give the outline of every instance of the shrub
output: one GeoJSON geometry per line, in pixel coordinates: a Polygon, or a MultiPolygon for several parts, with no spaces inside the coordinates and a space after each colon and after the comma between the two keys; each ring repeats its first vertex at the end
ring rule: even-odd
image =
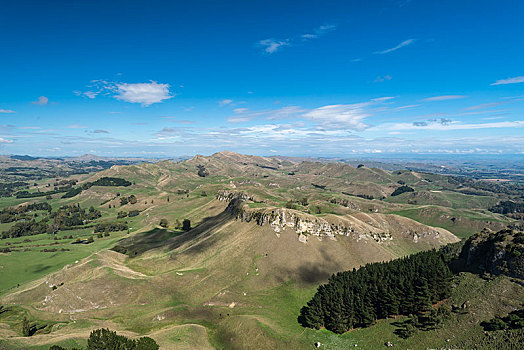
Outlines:
{"type": "Polygon", "coordinates": [[[406,185],[404,185],[395,189],[391,196],[396,196],[406,192],[414,192],[414,189],[406,185]]]}
{"type": "Polygon", "coordinates": [[[168,220],[164,218],[162,220],[161,218],[159,225],[164,228],[167,228],[169,225],[168,220]]]}

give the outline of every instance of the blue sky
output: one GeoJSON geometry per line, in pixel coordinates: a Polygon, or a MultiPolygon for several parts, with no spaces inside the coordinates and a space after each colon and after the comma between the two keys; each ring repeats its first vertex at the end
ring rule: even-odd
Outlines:
{"type": "Polygon", "coordinates": [[[337,156],[400,153],[524,153],[524,1],[424,1],[420,0],[354,1],[69,1],[0,1],[0,153],[48,156],[82,155],[167,157],[228,150],[258,155],[337,156]]]}

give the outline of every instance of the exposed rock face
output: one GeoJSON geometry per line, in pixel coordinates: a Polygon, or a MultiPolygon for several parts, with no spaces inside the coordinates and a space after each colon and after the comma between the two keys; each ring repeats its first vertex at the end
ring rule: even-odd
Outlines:
{"type": "Polygon", "coordinates": [[[301,213],[296,211],[282,208],[271,210],[242,210],[237,214],[237,218],[245,222],[255,221],[259,225],[269,224],[275,232],[279,232],[283,231],[287,228],[293,229],[299,234],[333,237],[336,235],[343,235],[348,236],[356,231],[350,226],[331,224],[322,218],[319,218],[301,213]]]}
{"type": "Polygon", "coordinates": [[[477,272],[487,272],[493,274],[505,274],[514,277],[524,279],[524,232],[507,229],[493,233],[486,230],[472,236],[466,241],[460,255],[460,259],[465,268],[477,272]]]}
{"type": "Polygon", "coordinates": [[[412,239],[416,244],[420,239],[429,240],[435,240],[440,243],[454,242],[458,239],[447,231],[426,226],[408,219],[384,214],[370,214],[360,213],[356,216],[343,216],[327,215],[323,217],[319,217],[296,210],[283,208],[273,208],[251,209],[244,202],[253,199],[250,195],[242,192],[220,191],[217,195],[217,199],[221,200],[230,201],[227,211],[235,215],[236,219],[245,222],[254,222],[259,225],[269,225],[278,235],[287,229],[295,231],[300,242],[306,243],[309,236],[334,239],[339,235],[351,237],[357,240],[373,240],[378,243],[394,240],[393,233],[399,234],[406,238],[412,239]],[[440,234],[443,232],[447,233],[450,237],[440,234]]]}
{"type": "Polygon", "coordinates": [[[222,190],[217,193],[216,198],[217,199],[221,201],[226,201],[230,202],[231,201],[235,198],[237,198],[243,201],[255,201],[253,197],[244,192],[238,192],[232,191],[222,190]]]}

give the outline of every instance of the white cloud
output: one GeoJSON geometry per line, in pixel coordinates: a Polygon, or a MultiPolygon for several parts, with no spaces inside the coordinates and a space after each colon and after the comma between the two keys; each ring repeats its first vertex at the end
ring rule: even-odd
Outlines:
{"type": "Polygon", "coordinates": [[[116,83],[116,93],[115,98],[124,101],[132,103],[139,103],[145,106],[150,106],[151,104],[158,103],[173,97],[169,89],[169,84],[162,84],[152,81],[149,83],[137,83],[133,84],[127,83],[116,83]]]}
{"type": "Polygon", "coordinates": [[[46,105],[49,101],[49,99],[45,96],[41,96],[35,101],[31,102],[32,104],[41,105],[46,105]]]}
{"type": "Polygon", "coordinates": [[[16,112],[12,110],[0,109],[0,113],[14,113],[16,112]]]}
{"type": "Polygon", "coordinates": [[[282,40],[269,39],[266,39],[259,41],[259,45],[262,46],[265,53],[270,54],[274,53],[280,49],[281,47],[290,45],[290,43],[288,39],[282,40]]]}
{"type": "Polygon", "coordinates": [[[376,54],[386,54],[397,50],[403,47],[405,47],[414,43],[415,39],[409,39],[402,42],[394,47],[381,51],[373,52],[376,54]]]}
{"type": "Polygon", "coordinates": [[[230,104],[234,101],[230,99],[225,99],[223,100],[222,100],[218,102],[219,106],[222,106],[220,107],[225,106],[230,104]]]}
{"type": "Polygon", "coordinates": [[[9,144],[14,142],[13,140],[5,139],[0,137],[0,143],[9,143],[9,144]]]}
{"type": "Polygon", "coordinates": [[[436,101],[441,101],[459,99],[467,97],[468,96],[463,95],[442,95],[440,96],[435,96],[422,99],[421,101],[431,102],[436,101]]]}
{"type": "Polygon", "coordinates": [[[364,130],[370,126],[363,122],[364,118],[371,116],[363,109],[369,105],[368,103],[356,103],[358,104],[335,105],[328,105],[314,109],[302,115],[306,119],[319,123],[322,127],[347,129],[359,131],[364,130]]]}
{"type": "Polygon", "coordinates": [[[524,81],[524,76],[517,76],[519,77],[515,77],[504,79],[498,80],[494,83],[490,84],[491,85],[501,85],[517,83],[523,83],[524,81]]]}
{"type": "Polygon", "coordinates": [[[120,100],[132,103],[139,103],[145,106],[149,106],[154,103],[158,103],[175,96],[170,91],[170,84],[162,84],[152,81],[149,83],[130,83],[110,82],[103,80],[93,80],[89,86],[90,90],[84,92],[78,91],[74,91],[74,94],[78,96],[82,96],[93,99],[99,96],[111,96],[120,100]]]}
{"type": "Polygon", "coordinates": [[[67,128],[72,129],[83,129],[87,127],[82,125],[76,124],[71,124],[67,126],[67,128]]]}

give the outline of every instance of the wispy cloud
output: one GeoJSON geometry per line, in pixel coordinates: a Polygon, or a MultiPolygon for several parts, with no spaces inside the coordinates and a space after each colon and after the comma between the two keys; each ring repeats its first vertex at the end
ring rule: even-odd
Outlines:
{"type": "Polygon", "coordinates": [[[233,112],[238,114],[243,113],[245,113],[250,109],[246,108],[235,108],[233,111],[233,112]]]}
{"type": "Polygon", "coordinates": [[[494,107],[508,103],[510,103],[506,101],[501,101],[499,102],[485,103],[468,107],[463,110],[474,110],[485,109],[494,107]]]}
{"type": "Polygon", "coordinates": [[[356,104],[334,105],[329,105],[313,109],[302,115],[305,118],[327,128],[346,129],[358,131],[361,131],[369,127],[363,120],[371,115],[365,111],[365,107],[369,106],[369,103],[358,103],[356,104]]]}
{"type": "Polygon", "coordinates": [[[288,39],[283,40],[269,39],[266,39],[259,41],[258,45],[262,47],[264,52],[268,54],[272,54],[278,51],[282,47],[290,45],[290,43],[288,39]]]}
{"type": "Polygon", "coordinates": [[[465,124],[460,122],[456,122],[446,119],[440,119],[438,120],[428,120],[427,122],[399,123],[387,126],[385,125],[379,127],[391,130],[408,130],[419,129],[444,131],[455,130],[469,130],[480,129],[503,128],[520,128],[524,127],[524,121],[509,121],[490,123],[477,123],[465,124]]]}
{"type": "Polygon", "coordinates": [[[23,127],[19,127],[19,129],[26,130],[38,130],[42,128],[38,126],[21,126],[23,127]]]}
{"type": "Polygon", "coordinates": [[[320,26],[317,28],[311,33],[306,33],[301,35],[302,40],[307,40],[319,38],[321,36],[336,29],[336,25],[328,24],[329,25],[324,25],[320,26]]]}
{"type": "Polygon", "coordinates": [[[466,97],[468,96],[462,95],[442,95],[440,96],[435,96],[422,99],[421,101],[429,102],[442,101],[450,100],[461,99],[466,97]]]}
{"type": "Polygon", "coordinates": [[[290,46],[297,42],[301,42],[308,41],[313,39],[317,39],[327,33],[336,30],[337,26],[333,24],[326,24],[320,26],[316,28],[311,32],[300,35],[292,38],[284,39],[280,39],[270,38],[258,41],[258,46],[262,48],[264,53],[268,54],[272,54],[278,51],[282,48],[286,46],[290,46]]]}
{"type": "Polygon", "coordinates": [[[172,122],[182,124],[194,124],[195,122],[191,120],[186,120],[178,119],[177,117],[173,116],[162,116],[159,118],[167,119],[171,121],[172,122]]]}
{"type": "Polygon", "coordinates": [[[451,119],[441,118],[437,119],[431,119],[427,121],[417,121],[412,123],[413,126],[418,127],[423,127],[433,124],[448,125],[453,122],[451,119]]]}
{"type": "Polygon", "coordinates": [[[49,100],[48,97],[44,96],[40,96],[36,101],[31,102],[32,104],[39,105],[43,106],[44,105],[48,104],[49,100]]]}
{"type": "Polygon", "coordinates": [[[372,99],[371,101],[376,102],[383,102],[391,100],[395,98],[396,97],[388,96],[384,96],[386,97],[381,97],[372,99]]]}
{"type": "Polygon", "coordinates": [[[187,129],[182,127],[172,128],[174,127],[164,127],[163,129],[153,135],[157,138],[155,140],[159,141],[169,139],[178,138],[187,134],[187,129]]]}
{"type": "Polygon", "coordinates": [[[381,82],[388,81],[392,80],[392,77],[390,75],[386,75],[384,76],[377,76],[373,82],[376,83],[381,82]]]}
{"type": "Polygon", "coordinates": [[[5,139],[0,137],[0,143],[4,143],[9,144],[14,142],[13,140],[5,139]]]}
{"type": "Polygon", "coordinates": [[[381,51],[373,52],[376,54],[386,54],[397,50],[403,47],[409,46],[410,45],[415,42],[415,39],[409,39],[400,43],[394,47],[381,51]]]}
{"type": "Polygon", "coordinates": [[[84,129],[88,127],[78,124],[71,124],[66,127],[66,128],[73,129],[84,129]]]}
{"type": "Polygon", "coordinates": [[[279,120],[299,117],[301,113],[307,112],[309,110],[296,106],[288,106],[277,109],[259,110],[251,111],[247,108],[237,108],[233,110],[236,115],[228,118],[227,119],[228,122],[236,123],[250,121],[257,118],[263,118],[269,120],[279,120]]]}
{"type": "Polygon", "coordinates": [[[219,106],[222,106],[220,107],[225,106],[230,104],[234,101],[230,99],[225,99],[223,100],[222,100],[218,102],[219,106]]]}
{"type": "Polygon", "coordinates": [[[231,123],[237,123],[246,122],[251,120],[253,119],[249,116],[232,116],[227,118],[227,121],[231,123]]]}
{"type": "Polygon", "coordinates": [[[95,134],[109,134],[109,131],[101,129],[95,129],[97,130],[93,130],[92,133],[95,134]]]}
{"type": "Polygon", "coordinates": [[[12,110],[0,109],[0,113],[14,113],[16,112],[12,110]]]}
{"type": "Polygon", "coordinates": [[[524,76],[517,76],[519,77],[515,77],[504,79],[498,80],[494,83],[490,84],[491,85],[502,85],[518,83],[523,83],[524,81],[524,76]]]}

